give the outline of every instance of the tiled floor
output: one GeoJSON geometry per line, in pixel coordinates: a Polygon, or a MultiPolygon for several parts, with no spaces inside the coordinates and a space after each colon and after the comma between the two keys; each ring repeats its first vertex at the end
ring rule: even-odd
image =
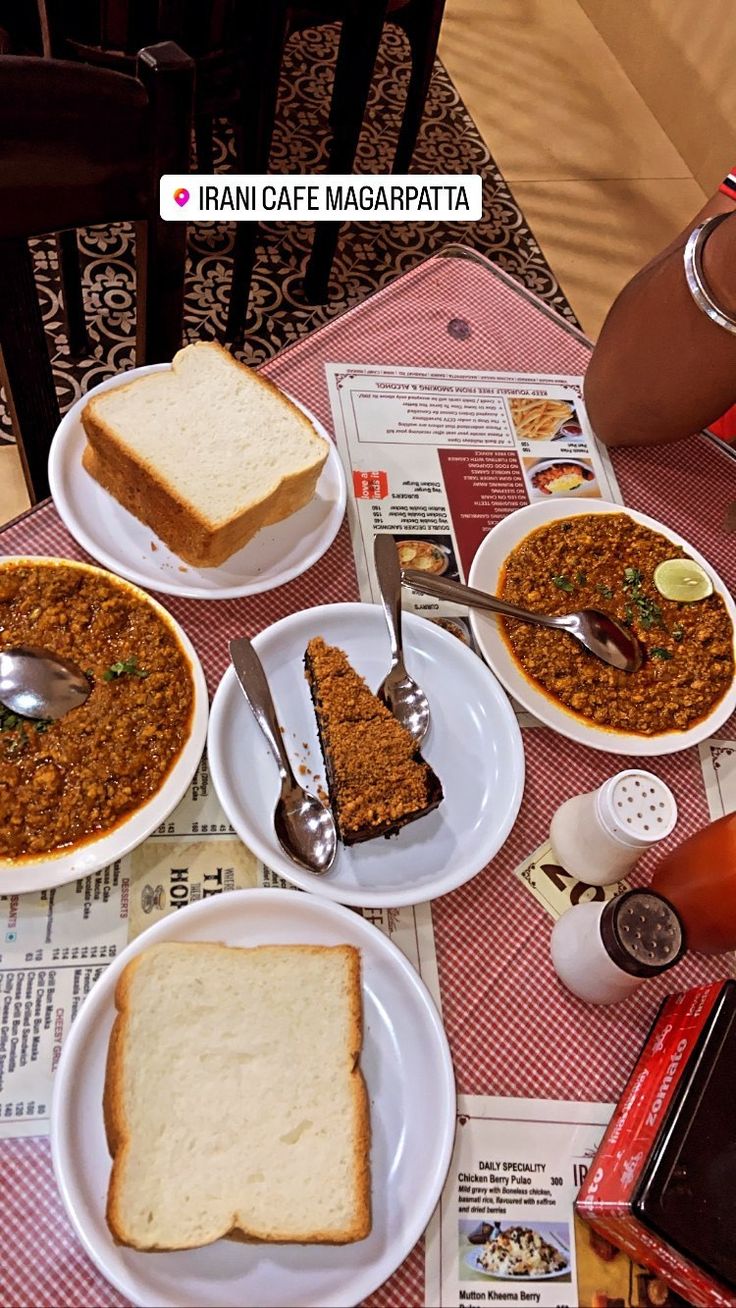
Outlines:
{"type": "MultiPolygon", "coordinates": [[[[514,193],[585,330],[595,337],[614,296],[631,275],[684,226],[706,197],[678,153],[576,0],[448,0],[439,52],[514,193]]],[[[0,448],[0,523],[26,508],[27,499],[15,451],[0,448]]]]}

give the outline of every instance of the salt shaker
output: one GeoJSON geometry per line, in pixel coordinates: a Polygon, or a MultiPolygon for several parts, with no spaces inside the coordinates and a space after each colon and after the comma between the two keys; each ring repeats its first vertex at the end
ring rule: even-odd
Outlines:
{"type": "Polygon", "coordinates": [[[633,889],[605,903],[591,902],[576,905],[565,912],[554,925],[551,940],[552,963],[562,983],[580,999],[593,1004],[612,1004],[627,998],[644,980],[662,973],[678,961],[685,949],[684,931],[676,910],[665,898],[649,890],[633,889]]]}
{"type": "Polygon", "coordinates": [[[605,885],[616,881],[630,871],[643,851],[669,834],[677,822],[677,803],[669,787],[657,776],[644,770],[632,769],[616,774],[595,791],[576,796],[563,803],[552,818],[550,840],[555,861],[571,875],[590,885],[605,885]]]}

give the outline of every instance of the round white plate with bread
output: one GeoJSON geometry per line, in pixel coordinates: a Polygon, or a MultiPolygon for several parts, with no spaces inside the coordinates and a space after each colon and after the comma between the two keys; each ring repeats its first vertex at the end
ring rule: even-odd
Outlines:
{"type": "MultiPolygon", "coordinates": [[[[231,1308],[354,1305],[370,1294],[400,1266],[424,1230],[439,1197],[451,1156],[456,1110],[453,1070],[447,1041],[436,1007],[412,965],[381,931],[355,913],[312,896],[277,889],[234,892],[201,901],[161,921],[128,946],[98,980],[71,1028],[56,1074],[52,1114],[52,1154],[57,1181],[68,1214],[87,1253],[110,1282],[133,1303],[148,1308],[231,1308]],[[313,1046],[330,1039],[311,989],[329,979],[313,967],[328,955],[359,955],[361,982],[353,970],[353,994],[362,998],[363,1045],[360,1060],[370,1119],[370,1230],[366,1237],[344,1244],[250,1242],[222,1239],[201,1247],[150,1253],[115,1242],[105,1219],[111,1169],[103,1113],[108,1047],[116,1012],[116,986],[125,967],[146,950],[117,992],[130,1026],[116,1029],[115,1056],[123,1059],[123,1107],[129,1110],[131,1160],[141,1169],[130,1178],[131,1222],[139,1221],[138,1244],[152,1227],[161,1243],[191,1217],[190,1204],[205,1227],[221,1197],[223,1175],[243,1186],[236,1212],[261,1214],[282,1235],[288,1210],[307,1200],[305,1213],[330,1209],[342,1183],[331,1175],[333,1144],[325,1150],[324,1137],[345,1135],[345,1109],[330,1123],[334,1079],[320,1090],[305,1075],[313,1046]],[[228,991],[207,960],[197,973],[194,942],[214,942],[246,949],[249,958],[208,946],[206,954],[242,977],[228,991]],[[249,1175],[251,1149],[257,1151],[265,1135],[276,1140],[276,1156],[259,1157],[259,1170],[249,1175]],[[161,1057],[154,1069],[157,1023],[161,1042],[179,1051],[180,1065],[161,1057]],[[278,1037],[290,1005],[297,1034],[282,1048],[278,1037]],[[274,1119],[291,1102],[298,1120],[286,1133],[274,1119]],[[328,946],[317,950],[250,950],[254,946],[328,946]],[[187,1009],[186,1034],[173,1029],[182,1003],[187,1009]],[[269,978],[274,955],[312,955],[280,962],[269,978]],[[322,1162],[312,1169],[307,1164],[315,1149],[322,1162]],[[190,987],[180,969],[193,969],[190,987]],[[171,1078],[167,1093],[158,1077],[171,1078]],[[314,1182],[324,1175],[324,1193],[314,1182]],[[253,1131],[252,1146],[241,1143],[253,1131]],[[291,1149],[291,1167],[282,1158],[291,1149]]],[[[359,1133],[365,1191],[365,1132],[359,1133]]],[[[352,1056],[339,1076],[355,1078],[352,1056]]]]}
{"type": "Polygon", "coordinates": [[[317,418],[257,373],[240,365],[220,346],[199,343],[181,350],[173,363],[137,368],[106,380],[76,402],[63,419],[53,439],[49,460],[49,482],[56,509],[75,540],[98,562],[148,590],[200,599],[229,599],[274,589],[306,571],[326,552],[340,528],[346,505],[346,480],[336,447],[317,418]],[[88,440],[82,417],[83,411],[95,444],[88,440]]]}
{"type": "MultiPolygon", "coordinates": [[[[266,865],[302,889],[344,904],[369,907],[395,907],[421,903],[453,890],[480,872],[499,851],[516,820],[524,787],[524,756],[520,730],[506,694],[479,657],[454,635],[412,613],[402,615],[407,669],[428,695],[431,727],[421,749],[422,760],[439,779],[443,796],[437,804],[434,783],[429,779],[429,802],[388,839],[379,832],[350,845],[341,841],[330,873],[318,877],[298,866],[284,851],[276,838],[273,816],[280,785],[277,767],[231,667],[227,670],[213,699],[208,738],[209,768],[220,802],[240,838],[266,865]]],[[[347,655],[352,671],[374,692],[390,667],[390,642],[381,606],[345,603],[322,606],[287,616],[260,633],[252,640],[268,679],[287,751],[302,785],[316,795],[329,789],[313,700],[305,675],[305,650],[316,637],[347,655]]],[[[380,796],[383,770],[366,785],[366,771],[381,752],[387,759],[393,747],[374,735],[371,714],[383,711],[374,703],[368,705],[366,726],[350,711],[347,731],[358,747],[363,739],[371,742],[356,763],[359,793],[380,796]]],[[[386,761],[385,802],[396,812],[402,789],[386,761]]]]}

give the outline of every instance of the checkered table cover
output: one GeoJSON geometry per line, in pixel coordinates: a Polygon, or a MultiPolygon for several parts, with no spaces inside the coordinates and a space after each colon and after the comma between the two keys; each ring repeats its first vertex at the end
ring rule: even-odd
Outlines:
{"type": "MultiPolygon", "coordinates": [[[[663,993],[724,975],[725,962],[687,959],[671,975],[647,985],[624,1005],[610,1010],[584,1006],[561,990],[547,956],[551,919],[512,873],[548,833],[551,814],[564,797],[593,788],[620,767],[636,766],[637,759],[616,759],[582,748],[541,727],[525,730],[526,788],[518,822],[500,854],[478,877],[432,905],[444,1018],[460,1092],[607,1101],[617,1099],[663,993]]],[[[331,418],[324,364],[338,362],[581,374],[590,352],[585,339],[506,275],[473,259],[435,256],[273,360],[263,371],[311,408],[330,430],[331,418]],[[460,317],[470,328],[461,341],[447,326],[460,317]]],[[[71,1231],[55,1187],[47,1140],[0,1141],[0,1303],[7,1306],[114,1308],[127,1302],[96,1272],[71,1231]]],[[[626,503],[663,520],[690,540],[716,567],[731,590],[736,582],[736,552],[723,526],[728,507],[736,498],[736,463],[701,438],[674,447],[613,453],[613,462],[626,503]]],[[[228,639],[244,632],[252,635],[286,614],[327,601],[356,600],[358,592],[347,525],[325,557],[303,576],[270,593],[214,604],[165,596],[161,598],[195,642],[213,692],[226,667],[228,639]]],[[[85,557],[62,525],[52,505],[45,505],[0,533],[1,552],[85,557]]],[[[656,760],[657,771],[676,793],[680,816],[674,843],[709,820],[697,749],[656,760]]],[[[378,1308],[405,1308],[423,1303],[424,1273],[421,1243],[368,1302],[378,1308]]],[[[721,734],[733,733],[733,720],[721,734]]]]}

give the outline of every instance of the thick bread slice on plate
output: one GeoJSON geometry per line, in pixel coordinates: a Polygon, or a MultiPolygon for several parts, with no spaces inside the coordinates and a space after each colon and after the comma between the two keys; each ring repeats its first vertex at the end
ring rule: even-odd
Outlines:
{"type": "Polygon", "coordinates": [[[265,946],[238,949],[212,943],[163,943],[136,956],[121,974],[116,991],[117,1016],[111,1033],[104,1097],[105,1125],[113,1164],[108,1193],[107,1222],[116,1241],[144,1251],[197,1248],[234,1232],[260,1241],[340,1244],[362,1239],[371,1232],[368,1098],[358,1062],[362,1041],[362,1012],[359,951],[352,946],[265,946]]]}
{"type": "Polygon", "coordinates": [[[216,567],[242,547],[261,529],[278,522],[304,507],[312,498],[330,447],[302,411],[268,380],[235,360],[229,352],[213,342],[186,346],[174,358],[171,369],[154,372],[93,396],[82,410],[82,421],[89,445],[83,457],[84,466],[120,503],[153,530],[180,558],[197,567],[216,567]]]}

